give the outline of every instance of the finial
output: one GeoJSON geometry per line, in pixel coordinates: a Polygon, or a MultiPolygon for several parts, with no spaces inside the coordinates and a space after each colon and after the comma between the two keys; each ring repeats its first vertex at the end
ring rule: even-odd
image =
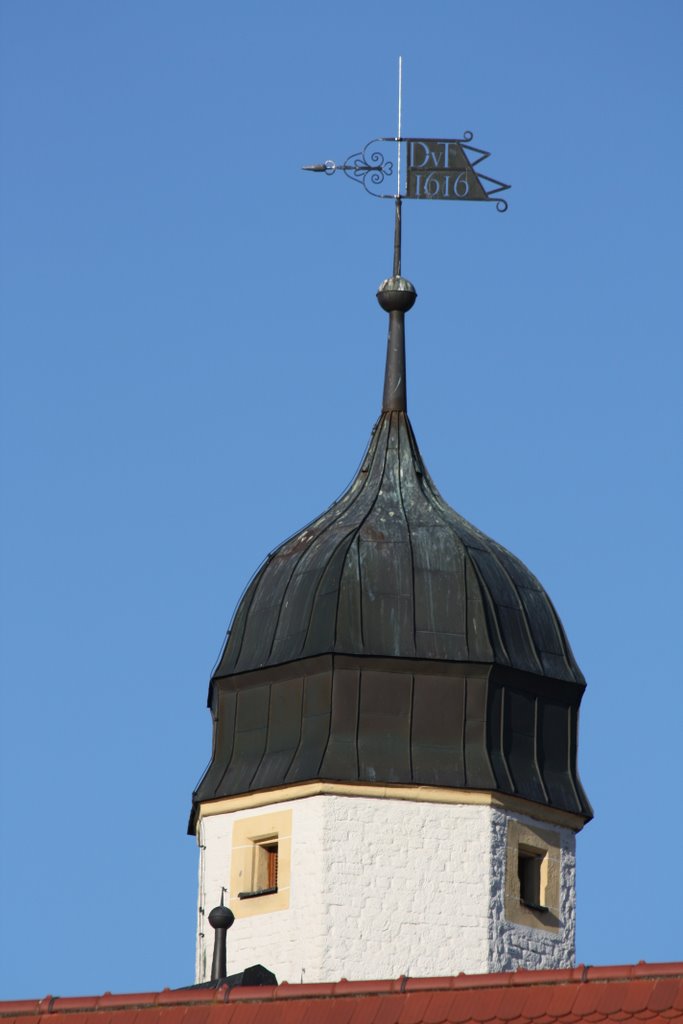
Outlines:
{"type": "Polygon", "coordinates": [[[225,888],[222,888],[220,905],[212,909],[208,916],[209,923],[215,930],[214,950],[211,977],[212,982],[227,977],[227,930],[233,925],[235,918],[233,912],[228,908],[224,906],[224,896],[225,888]]]}
{"type": "Polygon", "coordinates": [[[395,311],[405,313],[413,307],[417,297],[417,293],[412,283],[402,276],[393,276],[381,282],[377,292],[377,300],[383,310],[390,313],[395,311]]]}
{"type": "Polygon", "coordinates": [[[405,352],[405,330],[404,321],[405,313],[411,309],[417,298],[416,290],[410,281],[395,274],[381,283],[377,292],[377,299],[382,309],[389,313],[389,327],[382,411],[407,411],[407,402],[405,352]]]}

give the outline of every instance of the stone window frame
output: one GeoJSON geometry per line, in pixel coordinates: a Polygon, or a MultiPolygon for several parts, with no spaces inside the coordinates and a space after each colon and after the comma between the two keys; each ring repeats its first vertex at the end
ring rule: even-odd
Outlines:
{"type": "Polygon", "coordinates": [[[508,820],[506,850],[505,904],[505,919],[512,923],[556,933],[562,927],[561,914],[561,836],[557,833],[513,820],[508,820]],[[519,870],[520,855],[531,854],[540,858],[540,909],[527,905],[521,901],[519,870]]]}
{"type": "Polygon", "coordinates": [[[288,909],[290,900],[292,823],[292,810],[285,810],[243,818],[233,822],[230,873],[229,905],[237,919],[288,909]],[[256,855],[258,847],[267,843],[277,843],[277,891],[244,899],[238,898],[238,894],[255,890],[256,855]]]}

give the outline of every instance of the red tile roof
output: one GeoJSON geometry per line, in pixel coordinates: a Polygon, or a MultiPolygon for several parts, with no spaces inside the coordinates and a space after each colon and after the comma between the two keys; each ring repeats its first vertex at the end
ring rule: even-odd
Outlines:
{"type": "Polygon", "coordinates": [[[274,987],[165,990],[159,993],[62,998],[47,996],[43,999],[0,1003],[1,1024],[211,1024],[604,1024],[638,1021],[683,1023],[683,963],[639,964],[634,966],[592,967],[436,978],[401,978],[394,980],[291,985],[286,983],[274,987]]]}

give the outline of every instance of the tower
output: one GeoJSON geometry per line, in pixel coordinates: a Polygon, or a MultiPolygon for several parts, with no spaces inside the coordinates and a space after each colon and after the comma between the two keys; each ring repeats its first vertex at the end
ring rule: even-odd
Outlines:
{"type": "Polygon", "coordinates": [[[576,770],[578,711],[585,684],[555,610],[541,585],[520,561],[449,508],[428,474],[407,416],[404,322],[417,294],[396,271],[380,287],[377,299],[390,318],[382,411],[359,471],[346,492],[329,509],[267,556],[240,601],[208,692],[214,733],[212,760],[194,795],[190,827],[200,846],[197,982],[208,979],[212,952],[206,916],[225,888],[236,922],[230,934],[230,964],[266,963],[283,982],[355,979],[570,966],[573,961],[575,921],[575,835],[592,814],[576,770]]]}

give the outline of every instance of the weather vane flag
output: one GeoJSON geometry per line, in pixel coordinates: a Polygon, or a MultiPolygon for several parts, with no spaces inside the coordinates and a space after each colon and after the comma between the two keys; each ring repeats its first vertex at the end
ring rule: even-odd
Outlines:
{"type": "Polygon", "coordinates": [[[378,198],[396,200],[395,274],[400,273],[400,213],[402,199],[494,202],[499,212],[507,211],[508,203],[500,194],[511,187],[475,169],[490,156],[489,152],[471,145],[474,133],[467,131],[458,139],[402,137],[402,58],[399,58],[398,129],[396,137],[379,137],[370,141],[358,152],[352,154],[340,165],[330,159],[321,164],[306,165],[304,170],[332,175],[341,170],[350,180],[362,185],[369,194],[378,198]],[[384,191],[395,174],[396,187],[394,192],[384,191]],[[389,146],[396,143],[396,160],[391,159],[389,146]]]}

